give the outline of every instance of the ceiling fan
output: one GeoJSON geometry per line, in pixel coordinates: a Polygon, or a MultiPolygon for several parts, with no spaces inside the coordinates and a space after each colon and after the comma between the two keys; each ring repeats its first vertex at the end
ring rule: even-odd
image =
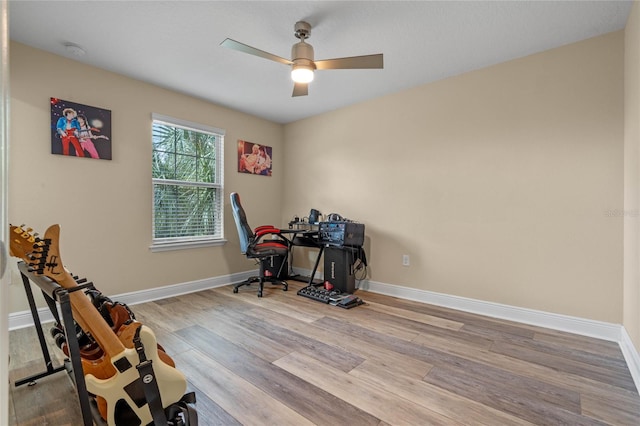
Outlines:
{"type": "Polygon", "coordinates": [[[221,43],[223,47],[258,56],[270,60],[292,66],[291,74],[294,84],[293,97],[308,95],[308,83],[313,80],[315,70],[338,69],[383,69],[383,54],[378,54],[321,60],[315,61],[313,47],[304,41],[311,35],[311,25],[304,21],[299,21],[294,25],[295,35],[300,41],[292,46],[291,60],[286,59],[228,38],[221,43]]]}

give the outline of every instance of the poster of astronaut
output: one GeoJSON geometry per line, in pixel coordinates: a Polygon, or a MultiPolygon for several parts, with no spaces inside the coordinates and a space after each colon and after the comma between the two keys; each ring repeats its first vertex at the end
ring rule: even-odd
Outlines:
{"type": "Polygon", "coordinates": [[[111,133],[111,111],[104,109],[63,100],[56,98],[51,98],[51,154],[108,160],[112,160],[111,133]]]}
{"type": "Polygon", "coordinates": [[[238,140],[238,172],[245,173],[268,176],[272,176],[272,147],[258,144],[242,140],[238,140]]]}

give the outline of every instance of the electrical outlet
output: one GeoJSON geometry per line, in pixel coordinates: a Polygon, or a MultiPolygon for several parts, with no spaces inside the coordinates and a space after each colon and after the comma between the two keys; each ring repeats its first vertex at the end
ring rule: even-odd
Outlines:
{"type": "Polygon", "coordinates": [[[404,254],[402,257],[402,265],[405,266],[409,266],[410,264],[410,256],[408,254],[404,254]]]}

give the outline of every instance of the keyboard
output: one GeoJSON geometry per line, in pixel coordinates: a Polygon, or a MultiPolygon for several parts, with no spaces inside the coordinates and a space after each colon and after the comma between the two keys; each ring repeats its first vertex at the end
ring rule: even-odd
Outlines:
{"type": "Polygon", "coordinates": [[[307,286],[301,289],[296,293],[300,296],[306,297],[317,301],[325,303],[329,303],[333,299],[341,295],[340,291],[329,291],[321,287],[317,288],[313,286],[307,286]]]}

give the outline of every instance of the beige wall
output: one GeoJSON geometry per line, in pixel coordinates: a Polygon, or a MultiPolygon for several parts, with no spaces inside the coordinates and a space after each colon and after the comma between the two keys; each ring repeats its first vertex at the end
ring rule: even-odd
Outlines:
{"type": "MultiPolygon", "coordinates": [[[[11,47],[12,138],[11,143],[10,221],[42,230],[52,223],[62,224],[62,258],[72,271],[93,280],[104,292],[111,295],[244,271],[253,265],[241,258],[227,200],[225,230],[229,243],[221,247],[158,253],[150,253],[150,113],[156,112],[227,129],[225,190],[241,192],[251,223],[286,223],[294,214],[306,215],[312,206],[325,214],[335,212],[366,223],[370,278],[375,281],[615,323],[622,323],[623,237],[623,100],[624,32],[618,32],[437,82],[298,122],[281,126],[14,43],[11,47]],[[49,96],[113,110],[114,161],[101,161],[50,155],[49,148],[49,96]],[[235,172],[235,140],[246,139],[275,147],[273,178],[242,175],[235,172]],[[402,253],[411,255],[411,267],[401,266],[402,253]]],[[[12,312],[26,309],[22,288],[12,285],[12,312]]]]}
{"type": "Polygon", "coordinates": [[[335,212],[365,223],[371,279],[375,281],[545,311],[616,323],[622,323],[623,240],[622,236],[623,182],[623,76],[624,32],[617,32],[469,73],[287,125],[284,132],[286,141],[283,221],[314,207],[325,213],[335,212]],[[411,266],[402,267],[402,254],[410,254],[411,266]]]}
{"type": "MultiPolygon", "coordinates": [[[[88,66],[13,42],[10,51],[11,99],[11,129],[10,200],[9,221],[14,224],[25,223],[42,233],[51,223],[61,224],[61,258],[72,272],[91,279],[107,296],[213,277],[254,269],[253,264],[240,255],[237,235],[229,207],[228,194],[233,191],[240,192],[251,223],[277,223],[280,219],[280,204],[282,196],[283,126],[88,66]],[[225,129],[225,234],[229,241],[225,246],[157,253],[150,252],[151,234],[151,116],[153,112],[225,129]],[[113,161],[84,159],[50,154],[50,96],[112,110],[113,161]],[[274,176],[270,178],[236,173],[236,143],[239,138],[274,147],[274,176]]],[[[27,309],[19,277],[14,266],[11,288],[12,312],[27,309]]]]}
{"type": "Polygon", "coordinates": [[[625,208],[624,235],[624,305],[623,324],[634,344],[636,349],[640,352],[640,229],[638,222],[640,218],[640,84],[640,5],[635,1],[625,29],[625,163],[624,186],[625,208]]]}

